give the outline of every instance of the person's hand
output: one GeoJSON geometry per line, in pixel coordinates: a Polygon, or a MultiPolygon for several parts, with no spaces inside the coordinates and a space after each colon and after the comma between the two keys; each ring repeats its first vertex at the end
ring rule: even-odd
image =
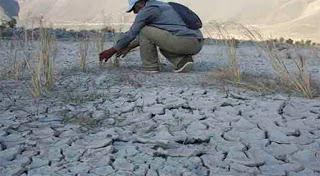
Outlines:
{"type": "Polygon", "coordinates": [[[128,48],[125,48],[120,50],[116,53],[116,57],[120,57],[124,58],[130,51],[132,49],[128,48]]]}
{"type": "Polygon", "coordinates": [[[116,52],[117,54],[117,50],[116,49],[112,47],[113,48],[111,48],[100,53],[99,56],[100,61],[104,61],[107,62],[116,52]]]}

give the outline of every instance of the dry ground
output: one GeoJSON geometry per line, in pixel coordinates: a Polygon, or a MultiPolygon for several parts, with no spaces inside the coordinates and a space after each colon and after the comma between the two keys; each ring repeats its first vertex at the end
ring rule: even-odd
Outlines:
{"type": "MultiPolygon", "coordinates": [[[[171,72],[171,66],[162,58],[164,69],[160,74],[146,74],[141,72],[138,52],[130,53],[126,59],[121,61],[120,67],[112,67],[109,63],[99,68],[96,53],[91,47],[88,58],[87,72],[83,73],[79,67],[78,42],[60,41],[58,45],[58,54],[55,62],[56,82],[53,89],[40,98],[34,100],[30,93],[30,77],[25,73],[19,81],[10,80],[3,75],[0,86],[0,175],[28,175],[32,176],[57,175],[149,175],[173,176],[180,175],[186,176],[227,175],[264,175],[315,176],[320,174],[320,104],[319,97],[311,100],[288,94],[273,92],[255,92],[223,84],[212,78],[210,72],[222,67],[227,63],[225,48],[219,45],[206,45],[200,54],[195,57],[195,66],[193,71],[189,73],[175,74],[171,72]]],[[[241,68],[246,74],[271,79],[275,76],[269,63],[253,46],[245,44],[238,47],[238,56],[241,62],[241,68]]],[[[306,57],[312,77],[315,81],[320,81],[320,51],[311,49],[299,49],[306,57]]],[[[0,51],[1,71],[7,70],[10,61],[8,57],[8,48],[2,45],[0,51]]],[[[290,66],[293,61],[286,60],[290,66]]]]}

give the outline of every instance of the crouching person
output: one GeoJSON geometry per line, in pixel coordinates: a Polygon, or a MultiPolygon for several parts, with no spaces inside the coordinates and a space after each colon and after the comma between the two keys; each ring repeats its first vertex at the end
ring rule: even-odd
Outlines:
{"type": "Polygon", "coordinates": [[[137,14],[134,22],[129,31],[122,36],[113,47],[100,53],[100,61],[106,61],[115,54],[123,57],[132,49],[140,46],[140,53],[144,71],[153,73],[160,71],[160,67],[157,46],[160,51],[174,66],[174,72],[186,72],[192,69],[193,61],[192,56],[200,52],[203,45],[203,36],[200,30],[202,24],[200,19],[195,14],[187,10],[175,3],[171,4],[155,0],[129,0],[129,7],[127,13],[132,11],[137,14]],[[186,20],[191,19],[195,15],[197,18],[195,22],[186,20]],[[187,15],[191,13],[191,17],[187,15]]]}

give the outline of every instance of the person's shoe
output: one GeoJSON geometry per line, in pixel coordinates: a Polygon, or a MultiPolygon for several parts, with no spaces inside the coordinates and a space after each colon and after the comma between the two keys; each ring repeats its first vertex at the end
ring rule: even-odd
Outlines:
{"type": "Polygon", "coordinates": [[[179,64],[178,64],[176,69],[173,71],[176,73],[183,73],[191,71],[193,66],[193,60],[191,59],[185,59],[181,60],[179,64]]]}
{"type": "Polygon", "coordinates": [[[160,69],[158,68],[144,68],[142,72],[145,73],[152,74],[161,72],[160,71],[160,69]]]}

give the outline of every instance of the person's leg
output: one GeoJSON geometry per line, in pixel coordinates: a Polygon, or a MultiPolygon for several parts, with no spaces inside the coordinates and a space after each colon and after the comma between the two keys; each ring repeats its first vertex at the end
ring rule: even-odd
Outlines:
{"type": "MultiPolygon", "coordinates": [[[[144,48],[148,48],[142,45],[146,44],[147,43],[141,40],[147,40],[150,45],[151,42],[154,46],[158,46],[165,57],[174,65],[175,69],[179,68],[179,63],[183,63],[192,62],[192,55],[196,54],[201,50],[203,43],[197,39],[193,38],[181,37],[173,35],[169,32],[164,30],[153,27],[146,26],[140,32],[140,47],[144,48]]],[[[145,54],[141,53],[142,60],[147,60],[151,57],[147,58],[144,58],[145,54]]],[[[145,51],[146,52],[144,49],[141,49],[141,52],[145,51]]],[[[157,56],[157,60],[158,62],[158,58],[157,56]]]]}
{"type": "Polygon", "coordinates": [[[192,55],[181,55],[173,53],[160,49],[160,51],[173,65],[175,69],[178,69],[179,67],[179,63],[182,63],[184,61],[189,62],[193,62],[193,60],[192,55]]]}
{"type": "Polygon", "coordinates": [[[158,71],[160,70],[159,65],[159,61],[157,47],[155,43],[149,39],[146,35],[140,34],[139,37],[140,53],[143,67],[145,71],[158,71]]]}
{"type": "Polygon", "coordinates": [[[202,42],[195,38],[188,37],[176,36],[165,30],[160,29],[153,27],[147,26],[142,29],[140,33],[140,37],[142,37],[146,38],[161,49],[166,51],[180,55],[194,55],[198,53],[201,49],[202,48],[203,42],[202,42]]]}

